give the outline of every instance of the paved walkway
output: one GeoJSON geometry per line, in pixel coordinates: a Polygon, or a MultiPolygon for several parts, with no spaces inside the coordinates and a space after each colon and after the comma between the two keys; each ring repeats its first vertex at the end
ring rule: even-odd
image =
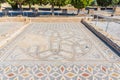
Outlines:
{"type": "Polygon", "coordinates": [[[20,26],[24,25],[23,24],[22,22],[0,22],[0,35],[3,35],[7,33],[16,29],[17,27],[17,29],[21,27],[20,26]]]}
{"type": "Polygon", "coordinates": [[[114,37],[119,40],[120,40],[120,24],[118,23],[113,22],[109,22],[103,21],[105,22],[101,21],[99,21],[95,22],[97,21],[92,21],[91,23],[102,29],[114,37]],[[107,30],[108,31],[106,31],[106,30],[107,30]]]}
{"type": "Polygon", "coordinates": [[[0,49],[0,79],[3,80],[39,80],[90,80],[119,80],[120,78],[120,59],[111,49],[92,33],[83,25],[80,23],[74,22],[69,23],[71,22],[51,23],[38,23],[33,22],[23,32],[4,48],[0,49]]]}
{"type": "MultiPolygon", "coordinates": [[[[8,37],[12,34],[17,30],[21,28],[21,25],[22,27],[24,23],[20,22],[0,22],[0,44],[3,39],[4,40],[7,36],[8,37]]],[[[2,45],[0,45],[0,46],[1,46],[2,45]]]]}

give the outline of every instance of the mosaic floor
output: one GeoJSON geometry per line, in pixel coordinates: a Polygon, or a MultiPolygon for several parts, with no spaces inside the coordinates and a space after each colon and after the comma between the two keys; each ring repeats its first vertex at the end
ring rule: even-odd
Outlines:
{"type": "Polygon", "coordinates": [[[24,31],[8,44],[3,48],[0,49],[0,80],[120,80],[120,58],[107,46],[98,38],[92,33],[83,25],[80,23],[72,23],[66,22],[68,23],[31,23],[24,31]]]}

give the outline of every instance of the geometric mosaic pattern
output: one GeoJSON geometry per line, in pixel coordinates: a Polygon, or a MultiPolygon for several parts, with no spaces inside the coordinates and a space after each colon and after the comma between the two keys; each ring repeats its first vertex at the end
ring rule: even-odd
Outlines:
{"type": "Polygon", "coordinates": [[[114,51],[113,51],[105,44],[91,32],[83,25],[80,23],[71,23],[67,22],[69,23],[32,23],[19,35],[4,47],[0,49],[0,80],[119,80],[120,78],[120,58],[116,55],[114,51]]]}
{"type": "Polygon", "coordinates": [[[108,59],[116,61],[118,59],[114,52],[109,48],[101,41],[99,40],[95,42],[94,41],[98,39],[94,36],[92,37],[93,34],[87,33],[90,31],[86,31],[87,29],[81,24],[77,23],[47,23],[49,24],[43,23],[33,23],[15,39],[9,44],[5,47],[0,50],[1,52],[0,54],[2,55],[1,57],[1,61],[20,60],[31,60],[50,61],[64,61],[62,62],[71,61],[89,60],[93,60],[102,61],[108,59]],[[108,54],[110,54],[111,58],[109,57],[108,56],[107,58],[108,54]],[[104,47],[103,48],[105,47],[106,50],[100,48],[104,47]],[[108,52],[107,57],[106,55],[107,51],[108,52]],[[102,44],[103,44],[103,46],[99,46],[102,44]],[[100,45],[97,44],[100,43],[100,45]],[[85,28],[85,30],[83,29],[85,28]]]}
{"type": "MultiPolygon", "coordinates": [[[[83,36],[76,34],[82,34],[79,32],[75,32],[74,29],[70,30],[71,29],[64,29],[59,31],[59,28],[56,27],[56,28],[51,29],[47,27],[44,25],[46,28],[41,27],[30,27],[30,31],[28,33],[29,29],[23,33],[21,37],[18,38],[17,42],[13,42],[15,43],[10,47],[15,49],[11,49],[12,51],[12,55],[10,49],[9,51],[11,55],[10,54],[8,58],[10,61],[10,58],[15,59],[15,58],[19,59],[21,55],[23,52],[24,54],[24,56],[29,57],[35,58],[39,60],[45,60],[43,59],[52,60],[71,60],[79,59],[75,57],[79,57],[82,56],[86,54],[91,51],[92,45],[91,41],[83,36]],[[33,31],[31,31],[32,30],[33,28],[33,31]],[[24,39],[19,39],[22,38],[24,39]],[[16,54],[17,53],[19,54],[16,54]],[[19,55],[20,53],[20,56],[19,55]]],[[[53,26],[55,26],[54,24],[53,26]]],[[[23,56],[22,57],[23,59],[23,56]]]]}
{"type": "Polygon", "coordinates": [[[14,65],[0,66],[0,80],[119,80],[120,78],[120,71],[118,69],[113,67],[113,65],[95,65],[97,64],[91,65],[75,65],[71,64],[67,65],[63,64],[64,65],[51,65],[45,64],[29,66],[23,65],[21,65],[17,64],[19,65],[14,65]]]}

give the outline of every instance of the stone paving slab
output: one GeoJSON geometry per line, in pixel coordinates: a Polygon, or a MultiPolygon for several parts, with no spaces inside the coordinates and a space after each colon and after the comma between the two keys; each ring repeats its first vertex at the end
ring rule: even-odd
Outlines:
{"type": "Polygon", "coordinates": [[[106,28],[108,24],[107,33],[108,33],[112,35],[114,37],[120,41],[120,24],[118,23],[113,22],[109,22],[109,23],[105,21],[103,22],[104,21],[99,21],[97,22],[95,21],[90,22],[94,25],[96,24],[96,26],[104,30],[105,32],[106,30],[106,28]]]}
{"type": "Polygon", "coordinates": [[[3,35],[7,33],[16,29],[17,27],[17,29],[23,25],[23,23],[21,22],[0,22],[0,35],[3,35]]]}
{"type": "Polygon", "coordinates": [[[21,25],[22,27],[24,23],[22,22],[0,22],[0,48],[1,46],[1,41],[2,41],[7,38],[11,36],[14,32],[21,28],[21,25]]]}
{"type": "Polygon", "coordinates": [[[78,22],[61,22],[57,23],[57,22],[53,23],[41,22],[32,22],[29,27],[26,28],[20,35],[16,37],[13,41],[3,48],[0,49],[0,80],[39,80],[82,80],[112,80],[119,80],[120,78],[120,71],[119,73],[120,67],[120,58],[105,44],[91,32],[82,24],[78,22]]]}

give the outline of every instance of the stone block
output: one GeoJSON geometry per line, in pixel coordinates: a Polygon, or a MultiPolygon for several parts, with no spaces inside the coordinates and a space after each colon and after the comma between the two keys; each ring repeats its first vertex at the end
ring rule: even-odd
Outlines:
{"type": "Polygon", "coordinates": [[[97,7],[97,11],[101,11],[101,8],[99,7],[97,7]]]}
{"type": "Polygon", "coordinates": [[[114,14],[112,15],[120,15],[120,7],[116,7],[114,10],[114,14]]]}
{"type": "Polygon", "coordinates": [[[67,14],[67,9],[62,9],[62,13],[64,14],[67,14]]]}
{"type": "Polygon", "coordinates": [[[89,9],[88,12],[89,15],[93,15],[94,13],[94,9],[89,9]]]}

